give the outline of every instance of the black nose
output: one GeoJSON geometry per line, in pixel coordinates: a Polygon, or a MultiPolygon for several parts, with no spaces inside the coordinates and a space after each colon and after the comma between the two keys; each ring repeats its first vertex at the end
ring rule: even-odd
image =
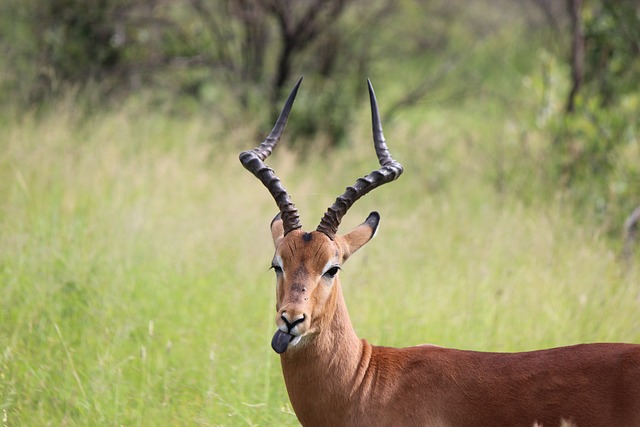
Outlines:
{"type": "Polygon", "coordinates": [[[289,332],[297,325],[300,323],[304,322],[305,318],[306,318],[304,314],[301,318],[297,319],[290,323],[284,315],[287,312],[283,312],[281,316],[281,318],[285,323],[289,332]]]}

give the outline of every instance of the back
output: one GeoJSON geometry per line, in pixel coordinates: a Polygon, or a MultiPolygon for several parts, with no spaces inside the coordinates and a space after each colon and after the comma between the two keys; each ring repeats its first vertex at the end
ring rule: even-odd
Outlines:
{"type": "MultiPolygon", "coordinates": [[[[579,427],[614,426],[640,426],[640,346],[631,344],[604,344],[587,344],[521,353],[488,353],[449,349],[432,346],[422,346],[397,349],[382,347],[372,347],[371,362],[362,386],[368,399],[382,405],[369,409],[370,425],[384,425],[390,423],[401,425],[484,426],[498,425],[523,426],[541,425],[558,426],[563,420],[579,427]]],[[[364,413],[357,420],[368,418],[364,413]]]]}

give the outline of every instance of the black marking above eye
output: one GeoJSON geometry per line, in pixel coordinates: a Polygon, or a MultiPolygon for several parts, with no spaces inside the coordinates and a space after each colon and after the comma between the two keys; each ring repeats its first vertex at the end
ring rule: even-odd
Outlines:
{"type": "Polygon", "coordinates": [[[333,278],[337,274],[340,269],[340,267],[338,266],[333,266],[324,273],[324,276],[328,278],[333,278]]]}

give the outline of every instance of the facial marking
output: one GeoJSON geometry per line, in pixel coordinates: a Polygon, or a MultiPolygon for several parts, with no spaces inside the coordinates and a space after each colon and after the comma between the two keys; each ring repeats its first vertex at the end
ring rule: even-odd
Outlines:
{"type": "Polygon", "coordinates": [[[302,237],[305,242],[310,242],[312,239],[312,234],[308,233],[304,233],[302,237]]]}

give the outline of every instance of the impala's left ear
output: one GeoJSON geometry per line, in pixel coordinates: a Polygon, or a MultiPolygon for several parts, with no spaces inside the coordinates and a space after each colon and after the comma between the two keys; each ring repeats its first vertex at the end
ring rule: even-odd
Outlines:
{"type": "Polygon", "coordinates": [[[342,236],[335,236],[342,249],[343,253],[343,261],[345,261],[354,253],[375,236],[380,220],[380,215],[375,211],[370,213],[365,222],[360,225],[350,232],[342,236]]]}
{"type": "Polygon", "coordinates": [[[283,221],[279,212],[272,221],[270,226],[274,245],[277,248],[280,242],[284,236],[284,230],[283,221]]]}

